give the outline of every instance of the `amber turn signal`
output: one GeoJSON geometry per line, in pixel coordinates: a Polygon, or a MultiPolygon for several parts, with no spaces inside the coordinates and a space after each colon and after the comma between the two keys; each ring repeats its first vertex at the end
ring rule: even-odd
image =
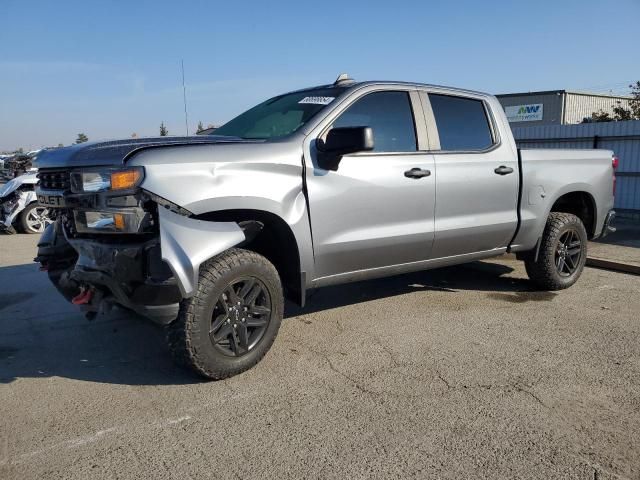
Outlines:
{"type": "Polygon", "coordinates": [[[135,168],[131,169],[113,172],[111,175],[111,189],[114,190],[131,189],[138,185],[142,175],[141,170],[135,168]]]}
{"type": "Polygon", "coordinates": [[[117,230],[124,230],[125,228],[125,220],[123,215],[119,213],[117,213],[113,215],[114,225],[117,230]]]}

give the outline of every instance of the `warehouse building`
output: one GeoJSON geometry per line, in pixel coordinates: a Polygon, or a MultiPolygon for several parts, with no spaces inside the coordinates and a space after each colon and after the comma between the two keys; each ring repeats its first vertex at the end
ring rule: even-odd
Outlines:
{"type": "Polygon", "coordinates": [[[496,95],[504,109],[508,119],[512,126],[520,127],[546,125],[561,125],[581,123],[586,118],[590,118],[592,113],[600,110],[613,114],[613,106],[617,106],[619,101],[622,107],[629,108],[629,103],[632,97],[578,92],[562,90],[504,94],[496,95]]]}

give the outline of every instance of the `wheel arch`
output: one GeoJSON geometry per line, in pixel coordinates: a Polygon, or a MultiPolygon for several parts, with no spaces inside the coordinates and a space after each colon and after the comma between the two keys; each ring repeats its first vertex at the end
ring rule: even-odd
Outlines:
{"type": "Polygon", "coordinates": [[[556,198],[549,211],[547,217],[552,212],[557,212],[568,213],[578,216],[586,228],[589,240],[596,235],[597,215],[597,208],[595,200],[592,194],[584,190],[575,190],[566,192],[556,198]]]}
{"type": "Polygon", "coordinates": [[[229,209],[209,212],[197,215],[194,219],[210,222],[233,222],[239,224],[246,222],[257,222],[261,224],[241,243],[237,247],[253,251],[267,258],[275,267],[281,278],[286,298],[301,306],[305,304],[306,275],[302,268],[300,249],[294,232],[289,224],[280,216],[272,212],[256,209],[229,209]]]}

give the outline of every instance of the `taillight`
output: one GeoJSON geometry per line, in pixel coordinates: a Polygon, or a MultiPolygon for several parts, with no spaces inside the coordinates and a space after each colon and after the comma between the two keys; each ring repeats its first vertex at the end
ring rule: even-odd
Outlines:
{"type": "Polygon", "coordinates": [[[615,172],[619,165],[619,160],[617,156],[613,156],[612,159],[612,167],[613,171],[612,180],[612,188],[613,194],[615,197],[616,187],[616,179],[615,172]]]}

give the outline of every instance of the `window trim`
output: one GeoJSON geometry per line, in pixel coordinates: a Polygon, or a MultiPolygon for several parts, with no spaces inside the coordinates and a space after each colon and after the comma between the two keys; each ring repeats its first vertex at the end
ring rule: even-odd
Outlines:
{"type": "Polygon", "coordinates": [[[410,108],[413,122],[413,127],[416,143],[414,151],[377,151],[359,152],[347,155],[348,157],[371,156],[389,155],[390,156],[405,155],[424,154],[428,150],[420,150],[421,145],[428,149],[428,137],[425,139],[426,131],[424,113],[420,104],[416,102],[417,98],[411,95],[418,92],[416,89],[406,88],[399,88],[396,86],[390,86],[393,88],[380,88],[373,90],[369,90],[364,93],[348,99],[333,112],[329,121],[315,138],[324,138],[335,122],[346,110],[359,101],[367,96],[378,93],[396,92],[406,94],[410,108]],[[416,117],[420,114],[420,118],[416,117]]]}
{"type": "Polygon", "coordinates": [[[420,92],[420,97],[423,102],[424,115],[427,124],[426,127],[429,133],[430,145],[429,153],[436,154],[481,154],[490,152],[497,149],[503,144],[495,120],[492,109],[484,97],[459,94],[421,89],[420,92]],[[435,95],[454,97],[468,100],[481,101],[493,143],[488,147],[483,149],[463,150],[444,150],[441,148],[439,132],[429,96],[430,94],[435,95]]]}

